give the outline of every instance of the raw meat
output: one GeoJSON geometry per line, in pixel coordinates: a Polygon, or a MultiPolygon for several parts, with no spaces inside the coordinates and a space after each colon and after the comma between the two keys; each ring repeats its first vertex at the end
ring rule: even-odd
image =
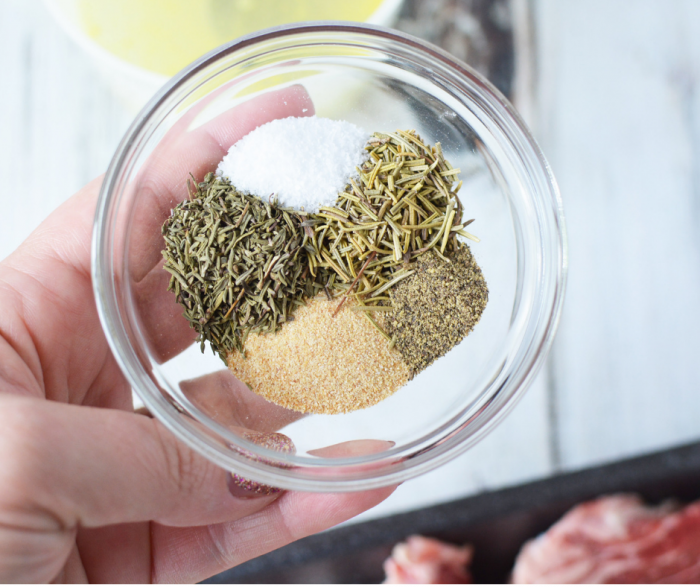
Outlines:
{"type": "Polygon", "coordinates": [[[681,509],[669,503],[656,507],[647,507],[636,495],[615,495],[584,503],[573,509],[544,534],[524,545],[516,561],[512,577],[512,583],[700,583],[700,501],[681,509]]]}
{"type": "Polygon", "coordinates": [[[384,566],[386,577],[384,584],[462,584],[471,582],[471,576],[467,568],[471,561],[473,550],[471,546],[459,547],[426,537],[415,535],[409,537],[406,542],[397,544],[393,549],[391,557],[385,561],[384,566]]]}

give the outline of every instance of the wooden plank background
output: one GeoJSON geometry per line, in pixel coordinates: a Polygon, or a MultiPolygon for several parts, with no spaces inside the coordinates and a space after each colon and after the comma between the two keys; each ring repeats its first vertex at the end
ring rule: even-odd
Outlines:
{"type": "Polygon", "coordinates": [[[700,5],[692,0],[600,0],[581,2],[542,0],[534,3],[537,45],[537,135],[560,183],[569,230],[570,270],[566,306],[551,360],[556,455],[554,465],[569,469],[697,439],[700,435],[700,142],[700,5]]]}
{"type": "MultiPolygon", "coordinates": [[[[569,229],[571,270],[564,316],[551,359],[525,398],[499,428],[474,449],[439,470],[402,485],[393,497],[363,518],[422,506],[571,469],[700,438],[700,344],[700,92],[700,4],[691,0],[608,1],[516,0],[510,13],[498,17],[516,19],[516,98],[550,160],[561,186],[569,229]]],[[[102,82],[88,58],[61,31],[38,0],[3,0],[0,4],[0,71],[3,75],[0,96],[0,259],[10,253],[50,211],[104,169],[133,116],[102,82]]],[[[435,4],[433,11],[461,4],[453,0],[435,4]]]]}

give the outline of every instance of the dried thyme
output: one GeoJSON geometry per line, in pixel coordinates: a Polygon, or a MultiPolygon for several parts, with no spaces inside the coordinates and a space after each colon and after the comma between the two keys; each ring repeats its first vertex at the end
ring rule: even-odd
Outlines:
{"type": "Polygon", "coordinates": [[[299,214],[240,192],[228,182],[209,173],[202,183],[193,185],[188,182],[189,198],[177,205],[161,229],[166,245],[163,255],[165,260],[164,269],[171,274],[169,289],[175,293],[178,301],[184,308],[184,315],[196,332],[204,350],[204,340],[209,340],[214,351],[225,361],[228,352],[235,348],[242,352],[246,337],[253,332],[273,332],[290,319],[295,307],[303,303],[304,297],[314,297],[323,286],[309,279],[308,257],[304,249],[308,239],[301,224],[303,219],[299,214]]]}

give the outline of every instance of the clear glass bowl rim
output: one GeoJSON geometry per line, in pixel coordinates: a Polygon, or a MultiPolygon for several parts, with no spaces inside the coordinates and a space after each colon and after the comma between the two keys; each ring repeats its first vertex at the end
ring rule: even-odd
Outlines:
{"type": "MultiPolygon", "coordinates": [[[[341,492],[371,489],[401,482],[429,471],[453,459],[481,440],[514,408],[540,369],[552,344],[560,318],[565,293],[568,258],[565,223],[559,190],[549,164],[524,122],[506,98],[487,80],[467,65],[436,46],[396,30],[374,25],[329,21],[320,21],[269,28],[241,37],[210,52],[181,71],[159,90],[137,116],[120,143],[103,180],[95,215],[92,245],[92,265],[93,285],[98,311],[105,335],[120,368],[148,409],[179,439],[217,464],[250,478],[271,485],[295,490],[341,492]],[[529,165],[540,174],[540,182],[548,188],[544,201],[554,218],[556,264],[552,298],[540,329],[536,348],[527,361],[518,365],[518,377],[509,379],[508,390],[501,389],[498,394],[487,401],[477,417],[445,439],[439,439],[430,449],[441,448],[429,456],[427,449],[411,456],[409,465],[379,467],[370,471],[353,471],[358,459],[325,459],[333,468],[344,467],[348,472],[335,476],[295,476],[292,469],[281,468],[249,459],[239,454],[222,455],[211,447],[193,427],[184,427],[179,418],[183,417],[162,395],[158,389],[153,393],[143,388],[154,384],[138,361],[130,344],[117,307],[112,250],[113,193],[128,153],[161,105],[190,79],[223,57],[264,42],[305,33],[332,33],[364,35],[386,39],[435,60],[453,76],[452,82],[457,83],[462,75],[477,85],[480,95],[498,109],[510,133],[509,138],[517,138],[520,145],[519,154],[525,148],[529,165]]],[[[248,451],[255,446],[245,441],[241,448],[248,451]]]]}

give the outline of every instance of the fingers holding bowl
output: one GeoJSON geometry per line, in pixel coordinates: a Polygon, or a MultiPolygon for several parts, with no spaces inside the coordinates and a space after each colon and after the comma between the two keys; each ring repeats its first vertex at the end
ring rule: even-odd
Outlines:
{"type": "Polygon", "coordinates": [[[233,522],[193,528],[171,528],[156,526],[153,531],[152,553],[154,580],[160,582],[196,582],[302,538],[330,528],[375,506],[391,495],[395,486],[361,492],[341,494],[328,494],[289,492],[256,513],[233,522]]]}

